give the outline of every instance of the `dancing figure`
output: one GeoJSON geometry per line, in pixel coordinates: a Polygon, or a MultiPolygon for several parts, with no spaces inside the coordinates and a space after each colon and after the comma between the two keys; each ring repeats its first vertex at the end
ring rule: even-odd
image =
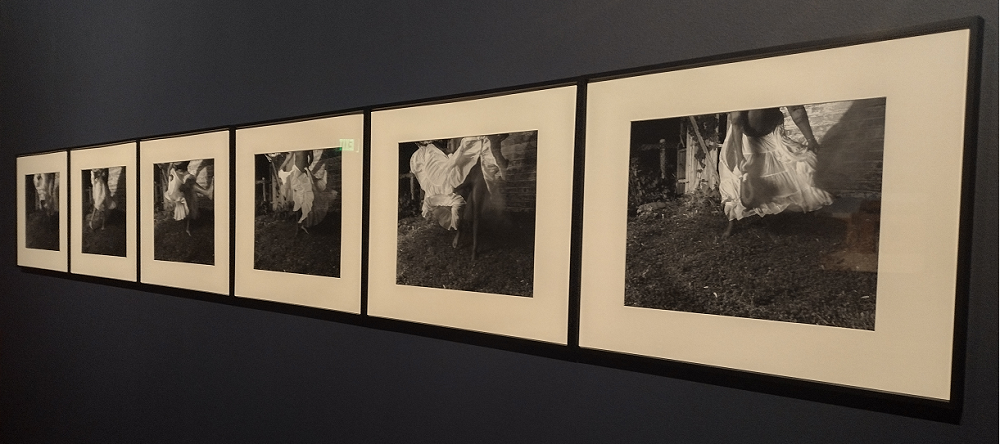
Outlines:
{"type": "Polygon", "coordinates": [[[100,230],[104,230],[107,217],[107,212],[116,208],[117,206],[116,202],[112,199],[110,189],[107,183],[108,175],[108,168],[91,169],[91,192],[93,200],[93,208],[88,221],[89,227],[94,231],[94,218],[100,218],[101,224],[100,230]]]}
{"type": "Polygon", "coordinates": [[[280,184],[279,191],[286,203],[292,202],[292,212],[299,211],[300,213],[297,223],[296,234],[299,229],[308,234],[308,227],[312,227],[322,222],[329,211],[330,206],[339,193],[335,190],[328,190],[328,174],[326,166],[329,159],[323,157],[324,150],[288,152],[277,173],[280,184]]]}
{"type": "Polygon", "coordinates": [[[729,222],[723,236],[730,236],[736,220],[753,215],[763,216],[787,211],[810,212],[832,203],[832,195],[815,186],[813,177],[816,170],[816,152],[819,148],[819,143],[814,135],[804,106],[788,106],[787,111],[806,139],[804,144],[789,138],[784,127],[784,115],[779,108],[772,108],[731,112],[726,136],[721,149],[720,164],[720,192],[723,208],[729,222]]]}
{"type": "Polygon", "coordinates": [[[207,165],[207,161],[201,161],[193,174],[188,171],[190,161],[170,163],[170,175],[167,190],[164,194],[165,200],[174,203],[174,219],[178,221],[185,220],[185,232],[190,236],[191,220],[197,220],[200,215],[198,204],[198,195],[203,196],[211,200],[214,196],[214,177],[207,189],[197,183],[197,177],[207,165]]]}

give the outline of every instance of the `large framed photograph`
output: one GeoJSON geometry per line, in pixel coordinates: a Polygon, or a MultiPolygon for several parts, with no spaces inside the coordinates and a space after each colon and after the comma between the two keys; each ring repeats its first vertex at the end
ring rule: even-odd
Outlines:
{"type": "Polygon", "coordinates": [[[17,249],[18,265],[23,266],[66,272],[68,268],[67,188],[65,182],[67,175],[67,155],[65,151],[51,153],[17,157],[17,249]]]}
{"type": "Polygon", "coordinates": [[[137,278],[136,219],[136,142],[130,142],[116,145],[72,150],[70,154],[70,182],[71,213],[70,272],[80,274],[132,281],[137,278]]]}
{"type": "Polygon", "coordinates": [[[576,86],[569,86],[469,100],[372,112],[370,246],[368,315],[557,343],[567,342],[569,263],[576,86]]]}
{"type": "Polygon", "coordinates": [[[229,131],[219,131],[208,133],[140,141],[140,163],[139,167],[140,193],[140,282],[223,294],[229,294],[229,238],[230,216],[229,187],[229,131]]]}
{"type": "Polygon", "coordinates": [[[945,402],[952,400],[956,316],[964,173],[967,83],[970,59],[970,29],[952,31],[597,81],[588,84],[580,337],[581,347],[671,360],[945,402]]]}
{"type": "Polygon", "coordinates": [[[361,244],[364,114],[340,116],[236,130],[236,272],[235,295],[355,313],[361,310],[361,244]]]}

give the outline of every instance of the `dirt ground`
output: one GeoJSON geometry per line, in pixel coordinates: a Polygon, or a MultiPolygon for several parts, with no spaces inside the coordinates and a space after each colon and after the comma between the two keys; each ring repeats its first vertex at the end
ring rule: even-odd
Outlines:
{"type": "Polygon", "coordinates": [[[297,227],[297,212],[287,216],[276,213],[257,215],[255,221],[254,269],[323,276],[340,277],[341,237],[341,215],[337,212],[330,212],[318,225],[308,228],[308,234],[297,227]]]}
{"type": "Polygon", "coordinates": [[[671,310],[873,330],[875,325],[876,273],[843,270],[829,262],[845,251],[846,222],[816,213],[783,213],[762,218],[752,217],[739,221],[731,237],[720,237],[728,223],[716,201],[685,196],[667,201],[665,207],[628,219],[625,305],[671,310]]]}
{"type": "Polygon", "coordinates": [[[456,231],[447,231],[435,223],[418,216],[401,217],[398,224],[397,284],[519,296],[532,297],[534,262],[534,213],[511,213],[505,220],[481,224],[479,253],[475,261],[471,260],[471,241],[469,237],[456,248],[451,247],[456,231]]]}
{"type": "Polygon", "coordinates": [[[59,243],[59,216],[57,212],[51,216],[47,216],[44,211],[34,211],[26,214],[26,227],[25,231],[27,248],[41,249],[58,251],[60,246],[59,243]]]}
{"type": "Polygon", "coordinates": [[[191,221],[190,236],[185,231],[185,221],[174,221],[172,212],[160,211],[154,214],[154,260],[192,263],[214,265],[214,212],[210,209],[200,208],[200,217],[196,220],[191,221]]]}
{"type": "Polygon", "coordinates": [[[87,204],[83,210],[83,231],[81,235],[82,241],[82,253],[126,257],[126,213],[120,209],[106,211],[105,222],[102,230],[100,217],[95,219],[93,229],[89,226],[92,205],[87,204]]]}

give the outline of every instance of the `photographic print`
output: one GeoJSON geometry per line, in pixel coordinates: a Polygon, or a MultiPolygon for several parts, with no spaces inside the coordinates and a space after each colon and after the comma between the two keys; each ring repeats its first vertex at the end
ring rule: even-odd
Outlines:
{"type": "Polygon", "coordinates": [[[255,192],[256,214],[254,230],[254,269],[323,276],[340,277],[341,221],[341,153],[339,148],[322,149],[255,154],[256,183],[259,187],[255,192]]]}
{"type": "Polygon", "coordinates": [[[628,236],[626,250],[625,305],[639,307],[873,330],[875,325],[879,229],[885,117],[885,98],[877,98],[769,108],[631,122],[628,182],[628,236]]]}
{"type": "Polygon", "coordinates": [[[214,245],[215,241],[214,220],[214,194],[215,188],[214,159],[196,159],[159,163],[153,165],[154,191],[154,260],[182,262],[210,265],[214,264],[214,245]]]}
{"type": "Polygon", "coordinates": [[[140,254],[142,282],[225,294],[229,292],[229,131],[216,132],[143,141],[139,142],[140,160],[139,168],[140,194],[140,254]]]}
{"type": "Polygon", "coordinates": [[[361,313],[361,235],[363,184],[364,114],[351,114],[238,129],[236,133],[236,267],[235,295],[354,313],[361,313]]]}
{"type": "Polygon", "coordinates": [[[136,246],[136,142],[70,150],[71,216],[70,271],[75,274],[82,274],[124,280],[135,281],[137,275],[136,246]]]}
{"type": "Polygon", "coordinates": [[[81,187],[84,197],[82,205],[82,211],[86,219],[86,229],[81,233],[82,253],[125,257],[127,249],[126,242],[126,214],[133,209],[127,203],[126,180],[127,182],[126,166],[115,167],[86,169],[81,171],[81,187]]]}
{"type": "Polygon", "coordinates": [[[950,400],[960,228],[970,31],[963,29],[796,53],[593,81],[588,84],[580,321],[580,347],[940,400],[950,400]]]}
{"type": "Polygon", "coordinates": [[[399,192],[397,284],[531,297],[534,265],[535,199],[535,177],[537,169],[537,131],[518,132],[399,143],[399,192]]]}
{"type": "Polygon", "coordinates": [[[26,208],[27,217],[26,222],[26,248],[58,251],[60,247],[60,207],[59,203],[60,189],[60,172],[44,172],[25,175],[25,201],[30,203],[26,208]]]}
{"type": "Polygon", "coordinates": [[[368,311],[369,315],[557,343],[566,343],[568,331],[569,268],[575,129],[576,86],[569,86],[373,112],[368,311]]]}
{"type": "Polygon", "coordinates": [[[65,151],[52,153],[17,157],[17,208],[18,222],[17,229],[18,265],[66,272],[68,266],[67,243],[68,239],[67,220],[67,187],[65,182],[67,169],[67,155],[65,151]]]}

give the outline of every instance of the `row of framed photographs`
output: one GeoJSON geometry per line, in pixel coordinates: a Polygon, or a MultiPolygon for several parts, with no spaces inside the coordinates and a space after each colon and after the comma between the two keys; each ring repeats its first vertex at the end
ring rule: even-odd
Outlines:
{"type": "Polygon", "coordinates": [[[976,65],[978,22],[967,21],[947,31],[787,52],[783,55],[590,78],[578,83],[304,120],[18,157],[18,261],[20,265],[278,302],[821,383],[954,404],[956,335],[960,318],[968,187],[970,70],[976,65]]]}

